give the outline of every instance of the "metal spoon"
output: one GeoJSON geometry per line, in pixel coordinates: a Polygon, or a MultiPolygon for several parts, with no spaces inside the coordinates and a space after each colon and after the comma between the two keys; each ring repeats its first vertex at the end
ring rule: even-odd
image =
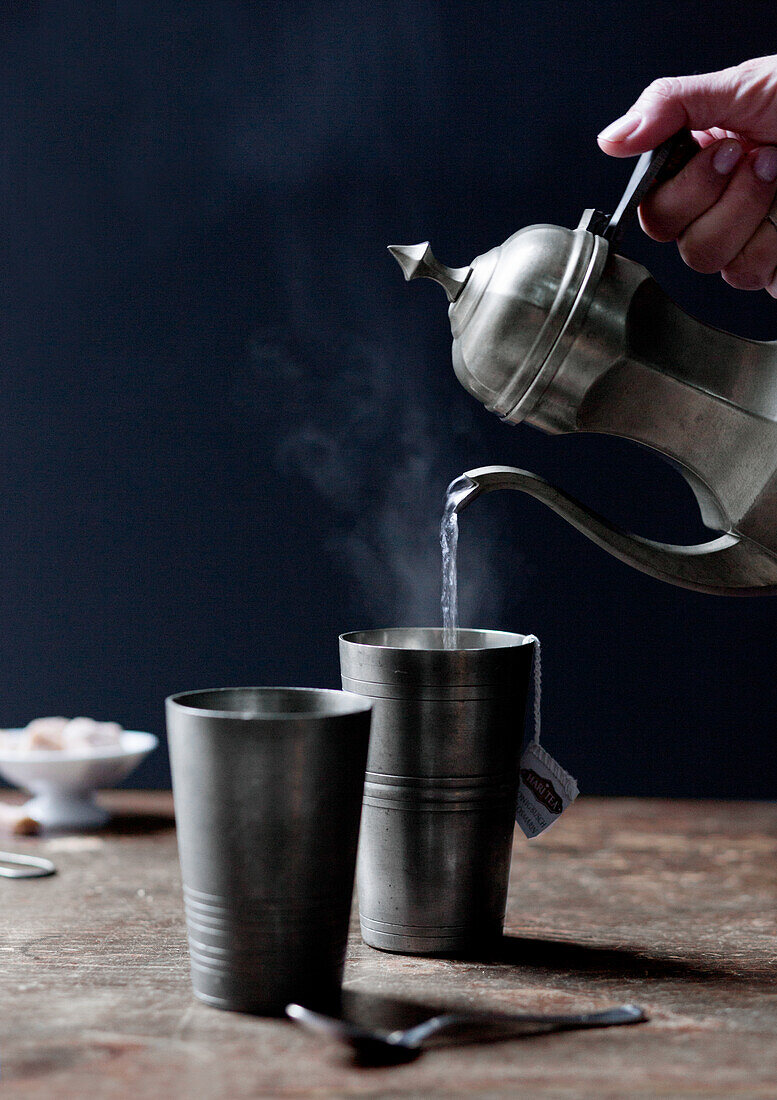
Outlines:
{"type": "Polygon", "coordinates": [[[408,1029],[389,1031],[367,1028],[343,1019],[328,1016],[293,1003],[286,1006],[286,1014],[293,1020],[312,1032],[329,1036],[351,1046],[359,1060],[365,1062],[399,1062],[411,1060],[419,1055],[426,1039],[443,1031],[474,1028],[495,1037],[504,1038],[574,1029],[605,1027],[638,1023],[648,1019],[646,1012],[639,1006],[628,1004],[593,1013],[552,1015],[478,1013],[470,1014],[460,1012],[436,1015],[408,1029]]]}

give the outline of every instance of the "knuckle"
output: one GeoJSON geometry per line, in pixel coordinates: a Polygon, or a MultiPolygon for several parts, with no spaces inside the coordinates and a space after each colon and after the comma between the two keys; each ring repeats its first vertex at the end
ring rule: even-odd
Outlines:
{"type": "Polygon", "coordinates": [[[733,69],[729,84],[732,94],[738,98],[748,98],[763,105],[763,109],[759,113],[769,133],[773,130],[773,117],[776,88],[774,66],[764,66],[762,58],[740,64],[733,69]]]}
{"type": "Polygon", "coordinates": [[[677,239],[677,233],[655,227],[642,225],[645,233],[653,240],[659,243],[670,243],[677,239]]]}
{"type": "Polygon", "coordinates": [[[732,67],[732,74],[749,75],[753,73],[760,73],[763,67],[763,59],[759,58],[750,58],[732,67]]]}
{"type": "Polygon", "coordinates": [[[722,265],[719,253],[716,247],[712,244],[683,237],[678,242],[679,253],[687,266],[702,274],[711,274],[719,271],[722,265]]]}
{"type": "Polygon", "coordinates": [[[733,84],[736,79],[740,80],[744,77],[758,77],[763,71],[763,64],[759,57],[748,57],[746,62],[741,62],[737,65],[733,65],[727,74],[733,84]]]}
{"type": "Polygon", "coordinates": [[[746,277],[748,273],[754,271],[757,267],[757,258],[750,253],[747,245],[736,256],[731,259],[723,266],[722,271],[735,277],[746,277]]]}
{"type": "Polygon", "coordinates": [[[672,99],[679,95],[682,90],[682,82],[680,77],[660,77],[651,82],[645,90],[643,95],[650,98],[659,99],[672,99]]]}
{"type": "Polygon", "coordinates": [[[652,208],[642,206],[639,212],[640,223],[643,230],[651,239],[662,243],[666,243],[675,240],[678,234],[674,229],[669,218],[652,208]]]}
{"type": "Polygon", "coordinates": [[[748,59],[723,71],[728,80],[729,87],[733,90],[741,89],[744,84],[745,90],[763,87],[767,88],[773,86],[774,78],[774,58],[762,57],[748,59]]]}
{"type": "Polygon", "coordinates": [[[725,264],[721,272],[725,281],[739,289],[746,290],[760,290],[767,286],[772,280],[777,262],[777,237],[774,241],[762,226],[734,258],[725,264]]]}
{"type": "Polygon", "coordinates": [[[767,279],[754,270],[735,262],[728,265],[721,270],[722,277],[726,283],[737,289],[748,291],[756,291],[762,289],[766,285],[767,279]]]}

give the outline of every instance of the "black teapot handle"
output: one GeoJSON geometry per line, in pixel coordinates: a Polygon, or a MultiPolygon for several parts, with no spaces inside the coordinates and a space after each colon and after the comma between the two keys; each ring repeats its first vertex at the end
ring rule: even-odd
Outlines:
{"type": "Polygon", "coordinates": [[[664,182],[679,173],[698,151],[699,147],[687,129],[682,129],[655,149],[640,156],[614,214],[608,216],[597,209],[590,208],[585,211],[577,228],[587,230],[604,238],[614,245],[619,243],[629,223],[635,214],[639,205],[653,186],[664,182]]]}
{"type": "Polygon", "coordinates": [[[600,235],[615,245],[619,242],[629,222],[636,213],[638,207],[654,184],[662,183],[678,174],[700,149],[688,129],[682,129],[655,149],[641,155],[618,205],[600,235]]]}

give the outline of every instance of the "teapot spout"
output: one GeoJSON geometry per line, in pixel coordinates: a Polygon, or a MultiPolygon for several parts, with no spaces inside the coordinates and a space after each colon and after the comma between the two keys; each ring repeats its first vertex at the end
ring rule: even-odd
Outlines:
{"type": "Polygon", "coordinates": [[[403,269],[406,281],[421,277],[429,278],[439,283],[445,289],[449,302],[455,302],[463,289],[471,273],[471,267],[454,269],[441,264],[434,256],[428,241],[413,245],[388,245],[388,249],[403,269]]]}
{"type": "Polygon", "coordinates": [[[736,533],[728,533],[704,543],[693,545],[673,545],[656,542],[622,531],[569,495],[528,471],[504,466],[492,466],[469,470],[463,476],[473,484],[457,503],[456,512],[460,511],[483,493],[501,489],[516,489],[539,499],[596,544],[627,564],[658,579],[693,590],[720,595],[759,595],[777,591],[777,557],[763,547],[736,533]]]}

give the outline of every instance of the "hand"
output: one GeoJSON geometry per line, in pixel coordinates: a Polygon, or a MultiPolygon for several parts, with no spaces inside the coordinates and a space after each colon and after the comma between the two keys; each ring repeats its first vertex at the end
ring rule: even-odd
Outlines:
{"type": "Polygon", "coordinates": [[[767,218],[777,190],[777,55],[750,60],[729,69],[700,75],[658,79],[646,88],[628,112],[600,133],[598,140],[603,151],[615,157],[633,156],[654,148],[684,126],[691,130],[701,149],[677,176],[652,190],[640,207],[640,221],[645,232],[657,241],[675,241],[686,264],[703,273],[720,272],[726,283],[744,290],[766,289],[772,297],[777,297],[777,228],[767,218]]]}

